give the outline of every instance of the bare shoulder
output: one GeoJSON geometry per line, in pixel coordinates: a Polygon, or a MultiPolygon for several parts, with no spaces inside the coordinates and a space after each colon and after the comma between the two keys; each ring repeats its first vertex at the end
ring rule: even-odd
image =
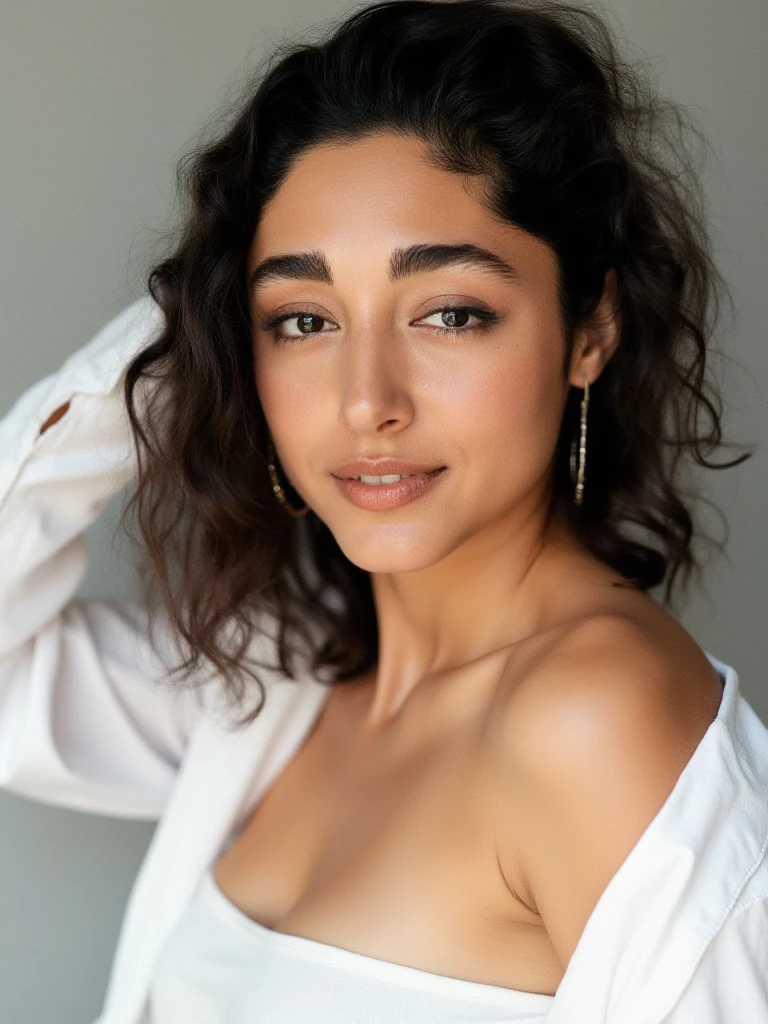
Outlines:
{"type": "Polygon", "coordinates": [[[695,643],[668,643],[668,635],[629,615],[601,613],[580,623],[540,658],[524,679],[509,687],[498,713],[492,739],[494,761],[514,826],[501,832],[499,858],[538,913],[564,966],[568,963],[589,917],[604,889],[662,807],[717,714],[722,692],[716,671],[695,643]]]}
{"type": "MultiPolygon", "coordinates": [[[[633,738],[643,743],[655,735],[654,749],[661,753],[667,749],[664,739],[667,735],[684,764],[715,717],[720,704],[721,688],[717,674],[705,655],[693,641],[674,644],[647,624],[628,614],[602,612],[581,621],[546,652],[528,672],[523,683],[510,688],[503,708],[509,732],[503,737],[506,749],[529,759],[531,767],[541,758],[541,768],[557,768],[559,750],[570,759],[584,744],[584,755],[589,753],[592,741],[599,738],[608,743],[613,735],[619,747],[633,738]]],[[[513,676],[515,667],[509,662],[505,671],[513,676]]]]}

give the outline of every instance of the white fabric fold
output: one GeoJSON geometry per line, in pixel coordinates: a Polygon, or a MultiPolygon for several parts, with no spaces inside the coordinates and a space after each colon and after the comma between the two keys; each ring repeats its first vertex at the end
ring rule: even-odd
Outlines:
{"type": "MultiPolygon", "coordinates": [[[[124,310],[58,369],[29,388],[0,422],[0,786],[29,798],[93,813],[159,821],[128,901],[99,1024],[147,1024],[147,993],[162,946],[223,844],[299,748],[328,695],[328,684],[305,676],[295,683],[264,669],[267,701],[254,723],[236,733],[202,701],[196,689],[167,686],[169,667],[178,663],[179,652],[167,621],[155,622],[151,644],[147,611],[135,604],[73,599],[87,568],[86,529],[135,477],[136,465],[121,386],[127,361],[155,338],[164,325],[159,308],[148,295],[124,310]],[[41,435],[40,427],[66,401],[70,408],[41,435]]],[[[768,730],[741,693],[736,669],[707,653],[725,684],[722,706],[665,803],[606,888],[589,919],[547,1016],[547,1024],[768,1024],[768,730]]],[[[269,629],[256,637],[257,656],[271,662],[269,629]]]]}

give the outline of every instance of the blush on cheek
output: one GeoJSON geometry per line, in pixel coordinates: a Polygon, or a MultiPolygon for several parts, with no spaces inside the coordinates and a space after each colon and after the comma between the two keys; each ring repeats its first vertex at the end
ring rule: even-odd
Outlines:
{"type": "Polygon", "coordinates": [[[527,373],[504,376],[500,375],[485,388],[480,402],[475,406],[478,414],[477,424],[483,423],[484,445],[497,453],[500,464],[519,466],[522,474],[534,476],[545,467],[551,457],[559,433],[560,411],[560,394],[554,381],[548,381],[547,369],[527,367],[527,373]]]}

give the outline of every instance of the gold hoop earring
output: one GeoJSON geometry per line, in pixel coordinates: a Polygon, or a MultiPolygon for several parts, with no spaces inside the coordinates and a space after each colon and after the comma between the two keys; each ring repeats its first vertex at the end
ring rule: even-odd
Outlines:
{"type": "Polygon", "coordinates": [[[589,382],[585,379],[584,394],[581,402],[580,433],[578,445],[579,459],[577,468],[576,463],[576,455],[577,437],[572,438],[570,453],[570,463],[571,481],[576,484],[574,499],[574,503],[580,506],[583,502],[585,475],[587,424],[587,412],[589,400],[589,382]]]}
{"type": "Polygon", "coordinates": [[[305,505],[303,509],[295,509],[290,505],[280,484],[277,475],[276,467],[274,461],[276,457],[275,449],[270,435],[268,438],[268,468],[270,475],[274,492],[278,500],[289,515],[295,518],[305,516],[309,510],[309,506],[305,505]]]}

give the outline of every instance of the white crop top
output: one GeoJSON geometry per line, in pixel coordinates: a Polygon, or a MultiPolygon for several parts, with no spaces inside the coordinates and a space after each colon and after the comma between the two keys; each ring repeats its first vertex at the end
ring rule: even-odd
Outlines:
{"type": "Polygon", "coordinates": [[[157,962],[149,997],[150,1024],[405,1024],[543,1024],[555,997],[453,978],[375,958],[302,937],[277,932],[252,920],[223,894],[209,869],[204,873],[194,895],[165,944],[157,962]]]}

